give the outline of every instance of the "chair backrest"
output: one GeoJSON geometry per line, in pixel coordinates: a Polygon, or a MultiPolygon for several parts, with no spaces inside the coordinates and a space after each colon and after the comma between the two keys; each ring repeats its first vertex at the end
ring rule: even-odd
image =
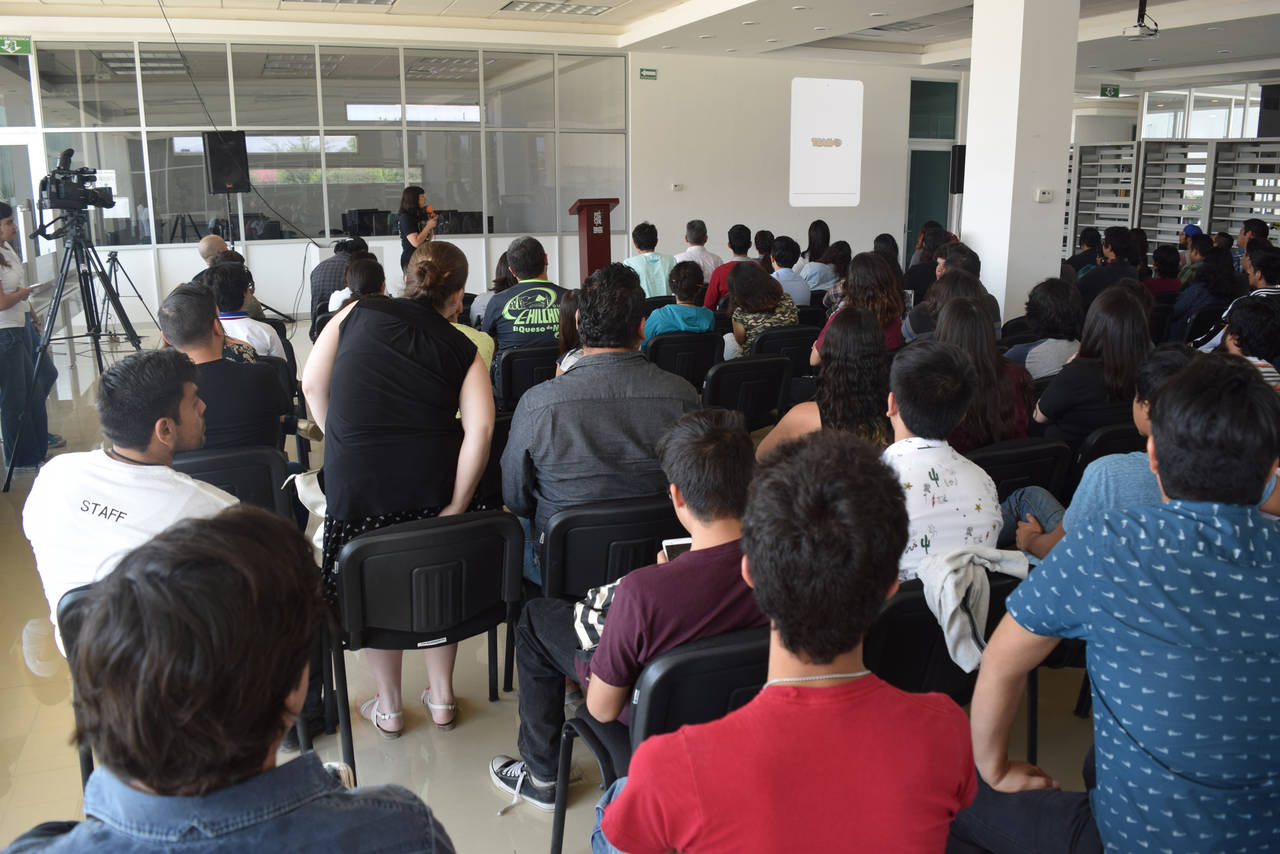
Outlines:
{"type": "Polygon", "coordinates": [[[1001,329],[1001,338],[1002,342],[1007,336],[1031,333],[1031,328],[1030,323],[1025,316],[1020,316],[1009,319],[1005,322],[1001,329]]]}
{"type": "MultiPolygon", "coordinates": [[[[912,580],[901,585],[899,591],[887,601],[865,639],[863,651],[865,666],[879,677],[902,690],[913,692],[941,692],[947,694],[962,706],[971,699],[977,671],[966,673],[951,659],[941,627],[929,608],[920,581],[912,580]]],[[[990,595],[984,639],[988,639],[1005,612],[1005,599],[1020,580],[1000,573],[988,573],[990,595]]]]}
{"type": "Polygon", "coordinates": [[[524,538],[518,519],[505,511],[495,510],[401,523],[360,535],[346,544],[338,556],[340,610],[343,630],[347,633],[349,648],[407,649],[452,642],[477,634],[505,618],[508,603],[519,602],[524,538]]]}
{"type": "Polygon", "coordinates": [[[323,329],[336,313],[325,311],[317,316],[313,324],[311,337],[313,342],[323,330],[323,329]]]}
{"type": "Polygon", "coordinates": [[[1055,378],[1056,374],[1045,376],[1032,380],[1032,390],[1033,400],[1037,401],[1055,378]]]}
{"type": "Polygon", "coordinates": [[[475,492],[475,501],[489,507],[496,509],[502,507],[502,492],[500,460],[509,436],[512,418],[512,413],[498,413],[495,417],[494,430],[490,444],[488,460],[483,474],[475,492]]]}
{"type": "Polygon", "coordinates": [[[652,339],[645,351],[648,359],[659,367],[684,378],[696,388],[701,388],[707,373],[712,366],[723,359],[724,338],[716,333],[670,332],[659,335],[652,339]]]}
{"type": "Polygon", "coordinates": [[[559,355],[557,342],[531,344],[507,350],[499,355],[499,405],[503,410],[512,411],[525,391],[543,381],[554,378],[556,369],[556,361],[559,355]]]}
{"type": "Polygon", "coordinates": [[[985,470],[995,483],[999,497],[1002,501],[1015,489],[1033,485],[1041,486],[1058,498],[1065,494],[1073,455],[1070,447],[1063,442],[1037,438],[1020,438],[995,443],[971,450],[966,456],[985,470]]]}
{"type": "Polygon", "coordinates": [[[798,319],[800,325],[815,327],[820,330],[825,327],[828,317],[825,309],[820,305],[811,305],[798,307],[798,319]]]}
{"type": "Polygon", "coordinates": [[[713,331],[717,334],[722,336],[732,332],[732,320],[730,314],[723,310],[717,309],[714,313],[714,327],[713,331]]]}
{"type": "Polygon", "coordinates": [[[653,563],[664,539],[686,537],[687,533],[678,521],[668,495],[602,501],[556,512],[547,523],[541,561],[543,596],[580,599],[588,589],[616,580],[633,569],[653,563]]]}
{"type": "Polygon", "coordinates": [[[1184,342],[1192,342],[1209,332],[1220,320],[1227,308],[1226,304],[1211,304],[1200,308],[1191,313],[1187,321],[1187,325],[1183,338],[1184,342]]]}
{"type": "Polygon", "coordinates": [[[1149,314],[1149,332],[1153,342],[1157,344],[1161,343],[1166,339],[1172,311],[1172,303],[1156,301],[1153,305],[1149,314]]]}
{"type": "Polygon", "coordinates": [[[255,361],[270,364],[276,371],[282,387],[287,395],[292,396],[294,386],[292,377],[286,360],[278,357],[256,355],[255,361]]]}
{"type": "Polygon", "coordinates": [[[648,297],[644,300],[643,307],[644,316],[646,317],[655,310],[663,306],[674,304],[677,299],[672,295],[662,295],[660,296],[648,297]]]}
{"type": "Polygon", "coordinates": [[[789,389],[793,363],[786,356],[751,356],[724,361],[713,366],[707,373],[703,396],[703,405],[723,407],[744,413],[747,429],[754,430],[775,422],[784,404],[783,396],[789,389]]]}
{"type": "Polygon", "coordinates": [[[1067,487],[1062,496],[1056,496],[1066,505],[1081,479],[1085,468],[1096,459],[1112,454],[1127,453],[1145,450],[1146,440],[1131,422],[1100,427],[1090,433],[1082,443],[1072,469],[1067,487]]]}
{"type": "Polygon", "coordinates": [[[694,641],[682,645],[655,658],[641,672],[632,695],[630,730],[632,751],[647,737],[672,732],[684,725],[703,723],[717,719],[749,702],[763,686],[767,676],[769,628],[763,626],[694,641]]]}
{"type": "Polygon", "coordinates": [[[280,450],[263,446],[253,447],[200,450],[180,453],[174,457],[173,469],[222,489],[245,503],[273,510],[286,518],[293,519],[291,492],[282,488],[286,475],[286,458],[280,450]]]}
{"type": "Polygon", "coordinates": [[[809,307],[823,307],[825,298],[828,292],[826,289],[810,290],[809,307]]]}
{"type": "Polygon", "coordinates": [[[791,360],[793,376],[802,376],[811,373],[810,355],[821,329],[810,325],[791,326],[770,328],[760,333],[752,344],[751,355],[781,355],[791,360]]]}
{"type": "Polygon", "coordinates": [[[82,585],[65,592],[57,604],[57,620],[63,648],[69,662],[73,661],[84,616],[84,602],[93,585],[82,585]]]}

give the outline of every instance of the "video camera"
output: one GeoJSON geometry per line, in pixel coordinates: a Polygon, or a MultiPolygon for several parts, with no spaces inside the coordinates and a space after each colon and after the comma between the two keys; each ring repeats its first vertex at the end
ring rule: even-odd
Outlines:
{"type": "Polygon", "coordinates": [[[75,210],[85,210],[89,207],[112,208],[115,204],[112,191],[109,187],[92,187],[96,180],[97,170],[87,167],[72,170],[70,165],[74,150],[69,148],[61,152],[57,166],[40,182],[40,206],[46,209],[75,210]]]}

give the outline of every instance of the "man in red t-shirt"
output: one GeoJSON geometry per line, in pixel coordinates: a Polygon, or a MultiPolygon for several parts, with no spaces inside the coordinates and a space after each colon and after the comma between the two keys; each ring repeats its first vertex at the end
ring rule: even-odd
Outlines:
{"type": "Polygon", "coordinates": [[[733,254],[730,260],[720,265],[712,272],[704,299],[704,307],[714,311],[721,299],[728,295],[728,276],[734,265],[738,263],[751,261],[747,254],[751,247],[751,230],[743,224],[736,224],[728,231],[728,246],[733,254]]]}
{"type": "Polygon", "coordinates": [[[743,574],[772,625],[767,683],[753,701],[722,719],[646,740],[634,755],[625,787],[605,809],[601,829],[609,844],[633,854],[769,851],[845,851],[942,852],[953,817],[974,799],[976,778],[967,718],[953,700],[941,694],[910,694],[893,687],[863,669],[862,640],[886,597],[896,591],[898,561],[907,539],[908,521],[903,492],[896,475],[870,445],[844,432],[823,431],[780,446],[757,469],[743,522],[743,574]]]}
{"type": "Polygon", "coordinates": [[[575,678],[585,687],[587,710],[600,722],[620,720],[633,686],[646,664],[664,652],[695,639],[766,624],[765,618],[741,574],[741,520],[754,463],[754,447],[740,414],[721,409],[701,409],[683,415],[657,444],[656,453],[670,484],[668,490],[677,517],[691,536],[690,549],[667,563],[661,554],[657,564],[632,570],[617,586],[596,647],[588,659],[574,630],[574,603],[548,598],[533,599],[524,608],[515,636],[519,678],[519,759],[501,755],[490,760],[490,780],[516,803],[521,799],[544,811],[553,810],[561,730],[564,722],[564,678],[575,678]]]}

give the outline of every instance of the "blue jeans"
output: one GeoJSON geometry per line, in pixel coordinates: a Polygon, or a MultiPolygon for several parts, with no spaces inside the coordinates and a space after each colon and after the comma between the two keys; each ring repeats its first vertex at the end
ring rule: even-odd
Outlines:
{"type": "Polygon", "coordinates": [[[620,793],[627,783],[628,777],[624,776],[619,778],[607,789],[595,805],[595,814],[596,818],[591,839],[591,846],[592,854],[623,854],[619,849],[615,848],[604,835],[601,825],[605,809],[620,793]]]}
{"type": "Polygon", "coordinates": [[[57,379],[57,372],[48,356],[41,362],[39,377],[34,376],[34,363],[39,341],[29,317],[24,328],[0,329],[0,430],[3,434],[4,462],[8,465],[17,444],[17,466],[35,466],[46,458],[48,445],[48,423],[44,402],[57,379]],[[21,421],[21,442],[17,441],[21,421]]]}
{"type": "Polygon", "coordinates": [[[1065,509],[1050,492],[1039,486],[1031,486],[1014,490],[1001,504],[1003,519],[1003,526],[996,546],[1002,549],[1013,547],[1015,540],[1018,521],[1025,521],[1027,515],[1031,514],[1039,521],[1044,531],[1049,532],[1057,528],[1062,519],[1065,509]]]}
{"type": "Polygon", "coordinates": [[[532,529],[532,520],[522,517],[517,517],[524,534],[523,571],[523,577],[536,585],[541,585],[541,572],[537,557],[537,546],[532,529]]]}

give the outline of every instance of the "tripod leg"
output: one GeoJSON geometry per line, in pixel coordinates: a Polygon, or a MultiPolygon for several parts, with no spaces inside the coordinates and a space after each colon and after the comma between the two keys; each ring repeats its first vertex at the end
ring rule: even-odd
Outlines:
{"type": "Polygon", "coordinates": [[[153,324],[158,328],[159,324],[156,318],[151,312],[147,304],[121,261],[116,257],[113,261],[112,266],[111,281],[117,295],[121,294],[118,282],[118,276],[122,274],[130,285],[131,289],[141,304],[153,324]]]}
{"type": "Polygon", "coordinates": [[[82,307],[85,318],[87,333],[91,340],[98,368],[99,374],[106,370],[101,348],[101,325],[98,313],[92,280],[94,272],[89,265],[87,250],[88,243],[73,239],[70,253],[74,255],[80,284],[82,307]]]}
{"type": "Polygon", "coordinates": [[[106,299],[111,307],[124,330],[128,340],[135,350],[141,350],[141,341],[119,300],[119,296],[93,246],[89,244],[85,249],[85,254],[90,266],[90,270],[102,285],[106,299]]]}

